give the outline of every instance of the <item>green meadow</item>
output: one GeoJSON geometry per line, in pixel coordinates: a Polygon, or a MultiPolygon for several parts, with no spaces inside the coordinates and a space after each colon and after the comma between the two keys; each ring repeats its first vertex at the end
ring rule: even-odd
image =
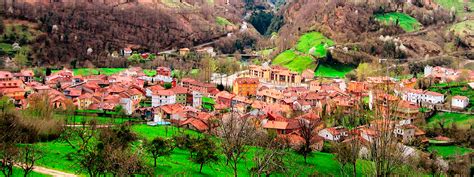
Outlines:
{"type": "Polygon", "coordinates": [[[376,13],[375,18],[380,21],[387,25],[391,25],[396,23],[398,19],[398,23],[401,28],[407,32],[411,32],[419,30],[422,26],[420,22],[419,22],[414,18],[404,13],[394,12],[382,14],[377,14],[376,13]]]}

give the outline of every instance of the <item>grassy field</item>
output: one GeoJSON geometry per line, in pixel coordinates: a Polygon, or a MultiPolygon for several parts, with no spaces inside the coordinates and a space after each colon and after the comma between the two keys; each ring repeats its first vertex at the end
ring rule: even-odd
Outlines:
{"type": "Polygon", "coordinates": [[[428,151],[432,152],[435,151],[440,155],[443,157],[447,157],[457,155],[463,155],[467,153],[474,152],[474,150],[469,148],[461,147],[452,145],[450,146],[438,146],[432,145],[428,147],[428,151]]]}
{"type": "Polygon", "coordinates": [[[296,51],[292,50],[286,50],[279,55],[273,60],[272,64],[276,65],[280,65],[285,67],[291,70],[291,71],[295,71],[300,73],[305,70],[308,69],[314,70],[316,68],[316,64],[311,56],[298,55],[296,51]]]}
{"type": "MultiPolygon", "coordinates": [[[[224,157],[220,156],[219,162],[214,164],[205,165],[203,169],[203,173],[199,173],[199,165],[192,163],[189,159],[189,152],[185,150],[175,149],[170,157],[159,157],[158,165],[155,169],[156,176],[232,176],[232,170],[225,165],[224,157]]],[[[290,170],[284,174],[278,174],[275,176],[307,176],[316,174],[330,176],[341,176],[339,170],[339,165],[334,159],[334,155],[326,153],[318,152],[313,153],[308,159],[308,164],[304,164],[304,158],[290,151],[287,159],[290,161],[288,164],[290,170]]],[[[62,171],[74,173],[79,171],[78,165],[68,157],[68,154],[76,151],[66,144],[68,143],[58,141],[38,143],[37,146],[45,151],[45,157],[38,162],[38,165],[62,171]]],[[[134,125],[131,130],[139,135],[138,136],[150,140],[157,136],[164,137],[170,137],[174,134],[184,131],[186,133],[198,136],[200,134],[190,130],[178,129],[174,127],[157,126],[153,127],[145,125],[134,125]]],[[[238,171],[240,176],[250,176],[249,169],[254,165],[253,160],[253,155],[257,148],[252,147],[246,156],[246,160],[240,162],[238,171]]],[[[359,174],[362,175],[362,168],[368,165],[368,161],[361,161],[358,164],[359,174]]],[[[146,159],[149,165],[152,165],[152,158],[147,155],[146,159]]],[[[140,142],[136,142],[133,146],[139,146],[140,142]]]]}
{"type": "MultiPolygon", "coordinates": [[[[86,76],[93,75],[98,75],[100,74],[109,75],[107,76],[119,73],[125,70],[127,68],[77,68],[73,70],[74,75],[86,76]]],[[[53,70],[53,73],[58,71],[60,70],[53,70]]]]}
{"type": "Polygon", "coordinates": [[[318,32],[312,32],[304,34],[300,38],[296,46],[296,49],[301,52],[307,54],[313,55],[317,57],[325,57],[327,53],[326,48],[331,46],[334,45],[334,41],[331,40],[326,37],[322,34],[318,32]],[[314,47],[314,52],[310,54],[310,50],[314,47]]]}
{"type": "Polygon", "coordinates": [[[444,119],[446,124],[450,125],[454,123],[460,128],[469,129],[471,125],[474,125],[474,115],[462,114],[454,113],[450,113],[440,112],[438,113],[437,113],[432,117],[427,120],[427,126],[429,127],[438,126],[438,122],[443,120],[444,119]]]}
{"type": "MultiPolygon", "coordinates": [[[[449,11],[450,11],[453,6],[456,10],[456,14],[459,16],[471,15],[474,14],[474,12],[472,12],[468,13],[464,11],[464,0],[435,0],[436,3],[440,5],[445,9],[449,11]]],[[[473,10],[474,6],[474,2],[473,0],[469,0],[468,2],[468,6],[473,10]]]]}
{"type": "Polygon", "coordinates": [[[470,109],[474,111],[474,90],[469,88],[470,87],[466,84],[468,83],[444,83],[442,84],[437,84],[428,89],[431,91],[438,92],[443,94],[447,94],[453,96],[458,95],[465,96],[469,98],[470,102],[467,109],[469,110],[470,109]]]}
{"type": "Polygon", "coordinates": [[[320,63],[317,68],[315,72],[315,76],[318,77],[323,77],[340,78],[344,78],[346,74],[354,69],[355,67],[350,65],[338,64],[320,63]]]}
{"type": "Polygon", "coordinates": [[[404,13],[394,12],[390,13],[382,14],[376,14],[375,17],[378,20],[382,22],[387,25],[395,24],[398,18],[399,26],[407,32],[412,32],[421,29],[422,25],[414,18],[404,13]]]}
{"type": "Polygon", "coordinates": [[[150,77],[152,77],[156,75],[156,70],[146,69],[144,69],[143,72],[144,74],[150,77]]]}
{"type": "Polygon", "coordinates": [[[216,23],[221,26],[226,26],[228,25],[233,26],[234,24],[225,18],[223,17],[217,16],[216,19],[216,23]]]}

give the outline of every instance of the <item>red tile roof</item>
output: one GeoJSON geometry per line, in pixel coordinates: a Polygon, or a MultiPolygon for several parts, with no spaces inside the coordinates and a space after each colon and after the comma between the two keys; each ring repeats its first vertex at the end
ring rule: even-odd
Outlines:
{"type": "Polygon", "coordinates": [[[260,83],[258,79],[256,78],[250,78],[246,77],[244,78],[237,78],[235,81],[234,79],[234,83],[241,84],[258,84],[260,83]]]}
{"type": "Polygon", "coordinates": [[[164,96],[168,96],[175,95],[175,93],[171,90],[158,90],[152,93],[155,95],[164,96]]]}

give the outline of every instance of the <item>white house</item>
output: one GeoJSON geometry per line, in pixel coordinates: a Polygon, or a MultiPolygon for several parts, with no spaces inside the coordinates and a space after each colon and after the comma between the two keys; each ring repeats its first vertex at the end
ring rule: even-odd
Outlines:
{"type": "Polygon", "coordinates": [[[202,104],[202,93],[196,91],[192,91],[193,101],[193,107],[196,108],[200,108],[202,104]]]}
{"type": "Polygon", "coordinates": [[[457,95],[459,96],[453,96],[452,99],[451,103],[452,107],[461,109],[465,109],[468,106],[469,102],[469,98],[465,96],[461,96],[457,95]]]}
{"type": "Polygon", "coordinates": [[[348,136],[348,132],[346,128],[340,127],[329,127],[331,128],[326,128],[319,131],[318,134],[318,135],[326,140],[334,141],[338,141],[342,138],[348,136]]]}
{"type": "Polygon", "coordinates": [[[419,89],[405,88],[402,93],[402,99],[413,103],[418,103],[422,101],[423,95],[423,90],[419,89]]]}
{"type": "Polygon", "coordinates": [[[152,94],[152,107],[156,107],[164,105],[173,104],[177,103],[176,102],[176,96],[174,92],[169,90],[158,90],[152,94]]]}
{"type": "Polygon", "coordinates": [[[424,91],[420,89],[405,88],[402,93],[402,99],[413,103],[423,103],[436,104],[443,103],[445,100],[445,98],[443,94],[435,92],[429,91],[424,91]]]}
{"type": "Polygon", "coordinates": [[[443,103],[445,101],[444,96],[443,94],[435,92],[430,91],[426,91],[423,93],[423,97],[422,101],[427,103],[436,104],[443,103]]]}
{"type": "Polygon", "coordinates": [[[125,112],[125,113],[129,115],[133,113],[133,102],[131,98],[121,98],[120,101],[120,106],[121,104],[123,108],[125,112]]]}

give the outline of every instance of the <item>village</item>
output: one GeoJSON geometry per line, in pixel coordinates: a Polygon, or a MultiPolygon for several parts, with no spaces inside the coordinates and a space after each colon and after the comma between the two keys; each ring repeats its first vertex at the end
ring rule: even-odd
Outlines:
{"type": "MultiPolygon", "coordinates": [[[[301,75],[278,66],[262,66],[252,65],[232,82],[232,88],[227,90],[219,90],[216,85],[189,78],[183,78],[179,81],[171,76],[172,70],[166,67],[157,67],[155,76],[146,76],[141,68],[132,67],[121,72],[110,76],[103,75],[75,76],[72,70],[63,69],[46,76],[44,83],[35,81],[33,70],[22,70],[16,74],[6,71],[0,71],[0,93],[10,99],[19,110],[28,107],[30,98],[41,95],[47,95],[49,104],[57,109],[68,109],[68,100],[72,102],[77,112],[107,113],[117,111],[146,123],[150,126],[173,126],[182,127],[204,133],[216,134],[219,120],[226,115],[231,114],[255,122],[255,126],[289,139],[293,147],[299,146],[303,140],[300,121],[312,122],[317,124],[316,128],[319,136],[313,140],[312,146],[313,150],[322,150],[324,142],[342,142],[357,139],[368,144],[383,131],[392,131],[402,144],[411,145],[415,141],[427,143],[432,139],[450,139],[442,136],[428,137],[423,129],[426,119],[437,111],[463,113],[473,118],[472,108],[468,110],[470,100],[467,96],[451,95],[449,101],[444,94],[426,90],[415,89],[417,78],[398,80],[388,77],[369,77],[364,81],[346,81],[342,79],[316,79],[312,73],[301,75]],[[354,113],[364,111],[384,118],[374,120],[356,116],[364,116],[354,113]],[[379,128],[387,126],[388,130],[379,128]]],[[[447,68],[426,66],[423,77],[442,83],[454,81],[461,75],[460,71],[447,68]]],[[[474,82],[474,71],[469,71],[468,79],[474,82]]],[[[474,83],[468,83],[469,89],[474,89],[474,83]]]]}

